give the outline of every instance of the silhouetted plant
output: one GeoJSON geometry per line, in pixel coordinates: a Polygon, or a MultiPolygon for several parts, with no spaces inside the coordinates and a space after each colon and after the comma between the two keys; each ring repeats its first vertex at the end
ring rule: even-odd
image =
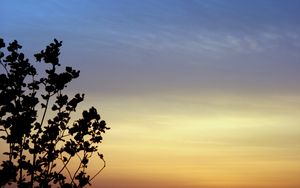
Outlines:
{"type": "Polygon", "coordinates": [[[7,54],[6,58],[3,50],[5,46],[4,40],[0,38],[0,60],[3,70],[0,76],[0,132],[1,140],[5,141],[8,147],[7,151],[2,153],[8,157],[2,161],[0,172],[0,183],[1,187],[15,183],[20,187],[36,187],[47,188],[56,185],[65,188],[83,187],[90,184],[94,177],[99,174],[105,166],[105,162],[102,155],[98,151],[98,146],[102,139],[102,135],[108,128],[94,107],[82,112],[82,117],[72,123],[69,122],[71,118],[71,113],[75,111],[78,104],[84,100],[84,94],[77,94],[71,98],[63,92],[68,83],[79,76],[79,72],[70,67],[66,67],[65,71],[58,73],[60,49],[63,43],[56,40],[39,53],[35,54],[36,61],[40,63],[45,63],[47,67],[41,77],[37,73],[37,69],[25,58],[24,54],[18,51],[23,47],[15,40],[7,46],[7,54]],[[95,176],[91,177],[86,172],[89,160],[95,153],[97,157],[104,162],[103,166],[95,176]],[[70,163],[75,158],[79,158],[78,168],[72,173],[68,167],[70,163]],[[54,114],[52,118],[48,119],[46,114],[50,111],[50,115],[54,114]]]}

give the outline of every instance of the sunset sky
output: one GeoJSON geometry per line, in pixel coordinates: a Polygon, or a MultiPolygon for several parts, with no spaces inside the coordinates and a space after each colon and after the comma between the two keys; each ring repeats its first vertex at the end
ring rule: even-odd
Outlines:
{"type": "MultiPolygon", "coordinates": [[[[101,150],[107,162],[107,167],[93,183],[93,187],[114,188],[300,188],[300,10],[300,0],[100,0],[96,1],[68,0],[51,0],[47,1],[31,0],[1,0],[0,5],[0,36],[7,42],[17,39],[23,46],[23,51],[31,58],[55,38],[63,41],[61,64],[81,70],[81,76],[66,89],[70,93],[82,92],[86,94],[86,101],[80,105],[80,111],[94,105],[112,129],[105,134],[101,150]]],[[[88,171],[92,174],[102,166],[95,160],[88,171]]]]}

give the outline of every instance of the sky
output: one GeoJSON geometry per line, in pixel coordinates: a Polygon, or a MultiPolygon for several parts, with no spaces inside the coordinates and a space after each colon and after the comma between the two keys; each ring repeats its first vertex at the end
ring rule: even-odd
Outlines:
{"type": "MultiPolygon", "coordinates": [[[[80,105],[81,110],[94,106],[100,111],[101,115],[112,129],[105,134],[103,143],[100,147],[107,161],[107,166],[103,172],[93,183],[93,187],[118,188],[180,188],[300,188],[300,52],[300,0],[294,0],[172,0],[108,0],[88,1],[72,0],[67,1],[55,0],[44,1],[32,0],[23,1],[11,0],[1,0],[0,17],[0,36],[7,42],[17,39],[23,46],[23,51],[31,58],[55,38],[63,41],[61,64],[81,70],[81,76],[68,87],[68,93],[82,92],[86,94],[85,103],[80,105]]],[[[90,169],[91,174],[97,171],[98,164],[96,160],[90,169]]]]}

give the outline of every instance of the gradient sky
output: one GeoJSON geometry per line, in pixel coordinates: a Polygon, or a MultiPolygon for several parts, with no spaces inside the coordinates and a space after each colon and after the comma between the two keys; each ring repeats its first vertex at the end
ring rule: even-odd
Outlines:
{"type": "MultiPolygon", "coordinates": [[[[86,92],[86,102],[80,106],[83,109],[93,105],[101,111],[102,116],[112,128],[105,136],[102,150],[109,165],[96,180],[93,187],[117,188],[275,188],[300,188],[300,43],[300,0],[123,0],[89,1],[71,0],[67,1],[55,0],[44,1],[32,0],[21,1],[11,0],[2,0],[0,4],[0,34],[7,42],[16,39],[24,46],[23,50],[29,56],[41,50],[55,38],[63,41],[61,63],[81,70],[81,77],[69,87],[68,92],[86,92]]],[[[96,171],[96,164],[91,167],[90,172],[96,171]]]]}

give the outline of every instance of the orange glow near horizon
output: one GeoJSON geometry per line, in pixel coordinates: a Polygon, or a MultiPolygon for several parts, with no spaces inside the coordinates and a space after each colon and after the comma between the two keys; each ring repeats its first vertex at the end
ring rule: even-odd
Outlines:
{"type": "Polygon", "coordinates": [[[170,99],[146,98],[142,104],[140,99],[115,99],[111,101],[103,101],[98,105],[103,107],[103,116],[112,125],[112,130],[105,135],[102,150],[109,164],[102,174],[98,177],[95,183],[100,186],[118,187],[161,187],[220,188],[297,188],[300,184],[298,177],[300,170],[299,129],[297,125],[300,120],[300,112],[297,108],[296,97],[282,99],[281,97],[267,98],[252,97],[251,100],[245,100],[241,97],[235,96],[204,96],[197,100],[189,98],[195,103],[189,103],[185,100],[168,98],[170,99]],[[288,123],[289,129],[285,128],[288,123]],[[110,183],[114,181],[115,186],[110,183]]]}
{"type": "MultiPolygon", "coordinates": [[[[103,153],[107,162],[107,166],[101,174],[93,181],[93,187],[120,188],[151,188],[155,187],[162,188],[270,188],[298,188],[300,184],[299,180],[300,168],[300,132],[298,124],[300,120],[300,112],[298,108],[300,97],[294,96],[277,96],[269,97],[259,96],[247,98],[239,96],[227,95],[220,96],[212,95],[202,96],[196,99],[191,96],[184,98],[179,98],[161,95],[159,98],[146,96],[142,98],[112,98],[108,100],[104,100],[92,97],[79,108],[85,109],[92,105],[100,108],[100,113],[112,129],[105,134],[103,143],[100,147],[100,152],[103,153]]],[[[92,176],[103,166],[102,162],[95,158],[91,163],[87,172],[92,176]]],[[[73,160],[71,170],[75,167],[77,161],[73,160]]]]}

